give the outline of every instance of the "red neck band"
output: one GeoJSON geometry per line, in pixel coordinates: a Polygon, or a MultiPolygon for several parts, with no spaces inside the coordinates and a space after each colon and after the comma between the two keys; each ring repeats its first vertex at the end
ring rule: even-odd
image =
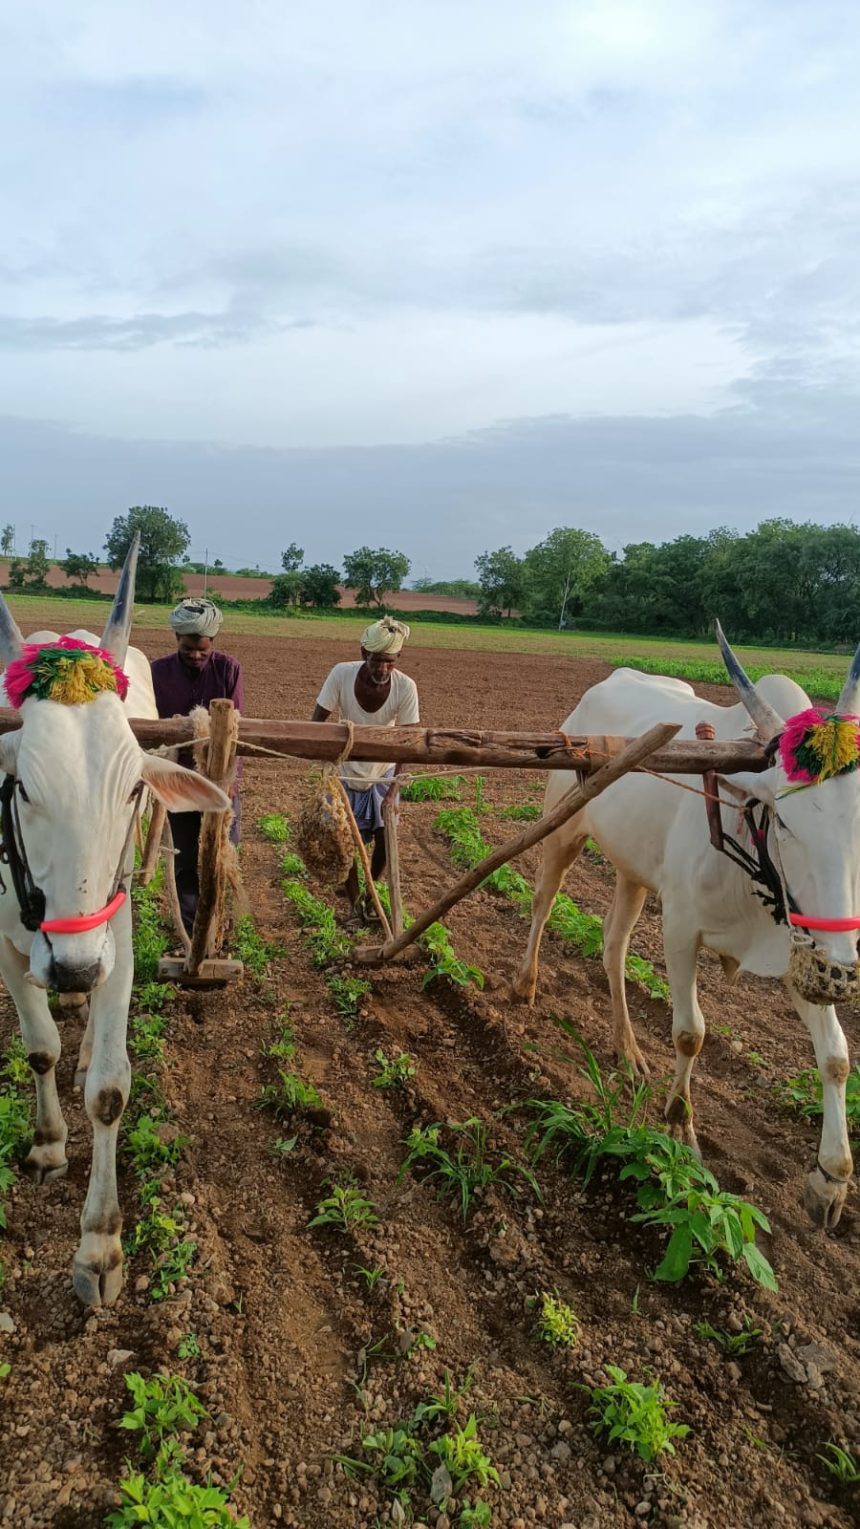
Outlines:
{"type": "Polygon", "coordinates": [[[860,929],[860,917],[840,918],[821,918],[790,912],[789,917],[791,925],[826,932],[847,932],[860,929]]]}
{"type": "Polygon", "coordinates": [[[94,913],[83,916],[44,920],[39,925],[40,931],[49,934],[71,935],[88,932],[108,922],[119,910],[126,900],[127,892],[121,888],[106,906],[94,913]]]}

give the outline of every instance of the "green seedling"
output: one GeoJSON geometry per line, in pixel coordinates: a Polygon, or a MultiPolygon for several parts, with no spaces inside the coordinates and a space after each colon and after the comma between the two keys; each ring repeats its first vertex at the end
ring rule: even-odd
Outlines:
{"type": "Polygon", "coordinates": [[[476,1500],[473,1504],[464,1506],[457,1521],[458,1529],[489,1529],[492,1524],[492,1512],[489,1504],[482,1500],[476,1500]]]}
{"type": "Polygon", "coordinates": [[[379,1225],[373,1202],[365,1198],[355,1184],[349,1183],[343,1184],[331,1183],[331,1193],[319,1202],[316,1215],[307,1224],[312,1228],[328,1225],[345,1234],[356,1226],[372,1226],[379,1225]]]}
{"type": "Polygon", "coordinates": [[[156,1529],[251,1529],[250,1521],[245,1515],[237,1518],[229,1511],[227,1494],[212,1485],[203,1486],[193,1483],[180,1473],[166,1473],[163,1480],[148,1483],[143,1474],[131,1473],[120,1481],[120,1506],[109,1514],[105,1521],[107,1529],[129,1529],[142,1524],[152,1525],[156,1529]]]}
{"type": "Polygon", "coordinates": [[[287,852],[281,857],[280,865],[281,872],[285,878],[303,881],[307,879],[308,875],[307,868],[301,856],[293,852],[287,852]]]}
{"type": "Polygon", "coordinates": [[[463,1220],[467,1218],[475,1198],[494,1184],[515,1196],[523,1182],[540,1201],[541,1193],[532,1171],[491,1146],[487,1123],[475,1116],[461,1123],[451,1122],[444,1129],[451,1138],[451,1151],[442,1144],[442,1124],[413,1128],[406,1140],[407,1155],[400,1169],[400,1180],[409,1171],[417,1168],[424,1179],[436,1185],[441,1195],[455,1198],[459,1201],[463,1220]]]}
{"type": "Polygon", "coordinates": [[[366,980],[337,974],[326,977],[326,986],[333,1000],[336,1011],[343,1017],[354,1017],[359,1011],[362,1000],[372,991],[372,984],[366,980]]]}
{"type": "Polygon", "coordinates": [[[185,1360],[200,1357],[201,1353],[200,1345],[197,1336],[192,1330],[184,1335],[179,1344],[177,1350],[178,1358],[185,1360]]]}
{"type": "Polygon", "coordinates": [[[144,984],[156,981],[159,962],[168,948],[169,941],[161,921],[160,895],[163,884],[163,867],[159,867],[151,882],[145,886],[135,882],[132,889],[132,898],[135,913],[132,936],[135,978],[138,983],[144,984]]]}
{"type": "Polygon", "coordinates": [[[383,1266],[376,1266],[372,1269],[359,1266],[354,1266],[355,1272],[365,1280],[368,1291],[372,1292],[385,1273],[383,1266]]]}
{"type": "Polygon", "coordinates": [[[609,1443],[620,1443],[631,1449],[648,1464],[664,1453],[675,1454],[674,1440],[686,1437],[690,1431],[688,1425],[670,1422],[668,1414],[675,1404],[669,1400],[660,1381],[648,1386],[629,1381],[625,1371],[615,1366],[606,1365],[611,1383],[604,1387],[584,1388],[591,1396],[590,1412],[593,1431],[607,1438],[609,1443]]]}
{"type": "Polygon", "coordinates": [[[136,1003],[139,1008],[152,1014],[160,1013],[175,994],[175,989],[171,984],[154,981],[149,981],[135,986],[134,994],[136,1003]]]}
{"type": "Polygon", "coordinates": [[[32,1077],[32,1073],[22,1041],[18,1035],[14,1035],[7,1048],[0,1071],[0,1084],[4,1089],[11,1087],[12,1090],[29,1085],[32,1077]]]}
{"type": "Polygon", "coordinates": [[[411,1057],[406,1053],[401,1053],[395,1058],[389,1059],[383,1050],[379,1049],[375,1052],[374,1057],[379,1069],[372,1081],[372,1086],[383,1089],[405,1087],[414,1075],[416,1070],[411,1057]]]}
{"type": "Polygon", "coordinates": [[[742,1357],[751,1351],[760,1341],[763,1335],[761,1328],[753,1327],[746,1318],[742,1332],[735,1333],[716,1328],[706,1321],[702,1321],[696,1324],[694,1329],[698,1337],[712,1342],[722,1350],[729,1357],[742,1357]]]}
{"type": "Polygon", "coordinates": [[[429,1445],[429,1453],[437,1456],[440,1464],[444,1464],[450,1475],[454,1495],[458,1496],[473,1483],[483,1489],[490,1483],[499,1484],[499,1473],[482,1447],[478,1435],[476,1414],[472,1413],[463,1428],[457,1428],[435,1440],[429,1445]]]}
{"type": "Polygon", "coordinates": [[[197,1256],[198,1246],[196,1242],[186,1239],[172,1246],[168,1251],[161,1255],[149,1291],[150,1301],[157,1303],[174,1295],[178,1283],[187,1276],[190,1268],[197,1256]]]}
{"type": "Polygon", "coordinates": [[[125,1382],[135,1406],[124,1414],[119,1425],[121,1429],[138,1434],[138,1446],[145,1457],[152,1457],[166,1438],[194,1429],[201,1420],[208,1415],[191,1385],[180,1376],[156,1374],[147,1381],[137,1372],[127,1372],[125,1382]]]}
{"type": "Polygon", "coordinates": [[[182,1151],[189,1143],[189,1138],[182,1135],[170,1123],[157,1121],[147,1114],[142,1114],[128,1131],[126,1139],[126,1152],[136,1174],[143,1179],[149,1179],[160,1174],[162,1170],[174,1166],[179,1162],[182,1151]]]}
{"type": "Polygon", "coordinates": [[[540,819],[542,815],[542,808],[536,804],[527,803],[508,806],[501,811],[500,817],[507,820],[520,821],[535,821],[540,819]]]}
{"type": "Polygon", "coordinates": [[[465,785],[465,777],[458,775],[444,777],[429,775],[416,776],[410,783],[400,786],[400,794],[403,800],[411,802],[432,802],[444,800],[459,800],[462,786],[465,785]]]}
{"type": "MultiPolygon", "coordinates": [[[[817,1069],[807,1069],[788,1080],[777,1084],[774,1089],[778,1099],[806,1119],[819,1119],[822,1114],[822,1090],[820,1076],[817,1069]]],[[[846,1117],[850,1130],[860,1131],[860,1063],[855,1063],[846,1080],[846,1117]]]]}
{"type": "Polygon", "coordinates": [[[298,1136],[294,1135],[288,1138],[278,1136],[271,1145],[269,1149],[270,1154],[277,1159],[282,1161],[292,1154],[296,1147],[298,1140],[298,1136]]]}
{"type": "Polygon", "coordinates": [[[280,1121],[303,1109],[318,1109],[322,1107],[322,1100],[314,1085],[306,1081],[298,1073],[279,1070],[279,1082],[265,1084],[261,1091],[259,1101],[261,1107],[270,1108],[276,1119],[280,1121]]]}
{"type": "Polygon", "coordinates": [[[268,970],[271,960],[281,953],[280,947],[265,940],[256,929],[252,918],[248,915],[237,921],[233,936],[233,949],[236,957],[254,977],[261,978],[268,970]]]}
{"type": "Polygon", "coordinates": [[[415,1430],[426,1429],[441,1419],[451,1420],[457,1416],[460,1402],[472,1387],[473,1375],[471,1368],[467,1372],[459,1389],[454,1387],[448,1369],[444,1372],[443,1391],[433,1394],[426,1400],[417,1404],[410,1426],[415,1430]]]}
{"type": "Polygon", "coordinates": [[[291,829],[288,819],[283,815],[276,813],[267,813],[260,816],[257,821],[257,828],[265,838],[274,843],[287,843],[291,837],[291,829]]]}
{"type": "Polygon", "coordinates": [[[345,933],[338,928],[334,910],[317,897],[299,880],[288,878],[282,884],[284,896],[294,909],[305,931],[306,941],[311,951],[313,961],[316,966],[322,967],[349,954],[351,944],[345,933]]]}
{"type": "Polygon", "coordinates": [[[292,1060],[296,1053],[296,1045],[291,1023],[286,1018],[280,1022],[280,1028],[275,1038],[263,1051],[264,1056],[276,1059],[292,1060]]]}
{"type": "Polygon", "coordinates": [[[534,1300],[539,1307],[537,1322],[537,1333],[540,1340],[552,1346],[570,1348],[577,1344],[579,1333],[579,1322],[571,1307],[554,1295],[544,1291],[534,1300]]]}
{"type": "Polygon", "coordinates": [[[826,1454],[820,1454],[816,1457],[830,1474],[843,1486],[857,1486],[860,1482],[860,1468],[857,1455],[849,1453],[834,1442],[830,1442],[825,1446],[826,1454]]]}
{"type": "Polygon", "coordinates": [[[485,976],[479,967],[466,963],[458,958],[451,943],[450,933],[445,926],[438,922],[431,925],[420,938],[419,942],[424,950],[431,956],[432,963],[424,978],[424,987],[439,979],[447,979],[457,986],[465,987],[471,984],[481,989],[485,986],[485,976]]]}

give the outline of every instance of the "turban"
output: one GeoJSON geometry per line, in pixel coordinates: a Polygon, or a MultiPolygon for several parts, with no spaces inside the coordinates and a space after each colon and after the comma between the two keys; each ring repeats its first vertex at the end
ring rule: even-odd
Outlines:
{"type": "Polygon", "coordinates": [[[389,654],[393,656],[399,654],[410,633],[410,626],[387,616],[368,626],[363,633],[361,639],[361,646],[367,653],[389,654]]]}
{"type": "Polygon", "coordinates": [[[197,635],[214,638],[222,624],[223,618],[220,611],[211,600],[204,598],[188,598],[179,603],[170,614],[168,621],[171,628],[179,635],[197,635]]]}

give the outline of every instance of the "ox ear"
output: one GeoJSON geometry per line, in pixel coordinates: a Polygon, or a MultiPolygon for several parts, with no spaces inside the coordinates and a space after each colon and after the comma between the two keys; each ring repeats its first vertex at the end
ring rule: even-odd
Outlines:
{"type": "Polygon", "coordinates": [[[0,594],[0,662],[4,668],[10,663],[21,657],[24,645],[24,640],[20,631],[2,594],[0,594]]]}
{"type": "Polygon", "coordinates": [[[106,623],[100,646],[109,653],[120,668],[124,664],[129,644],[133,612],[136,575],[141,533],[137,531],[134,536],[125,560],[109,617],[106,623]]]}
{"type": "Polygon", "coordinates": [[[154,795],[172,812],[224,812],[231,808],[230,799],[220,788],[201,775],[160,756],[143,754],[142,778],[154,795]]]}
{"type": "Polygon", "coordinates": [[[15,775],[17,768],[17,758],[22,734],[20,728],[0,735],[0,772],[6,775],[15,775]]]}

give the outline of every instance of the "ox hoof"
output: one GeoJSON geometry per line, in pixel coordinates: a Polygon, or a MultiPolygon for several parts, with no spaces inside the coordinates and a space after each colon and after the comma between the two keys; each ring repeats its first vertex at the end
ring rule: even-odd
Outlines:
{"type": "Polygon", "coordinates": [[[618,1050],[616,1054],[621,1068],[629,1067],[635,1079],[647,1081],[650,1077],[650,1069],[645,1059],[637,1045],[633,1043],[632,1045],[618,1050]]]}
{"type": "Polygon", "coordinates": [[[118,1297],[123,1283],[123,1272],[121,1256],[117,1262],[99,1267],[76,1258],[73,1264],[72,1279],[74,1291],[81,1303],[86,1307],[93,1308],[112,1305],[118,1297]]]}
{"type": "Polygon", "coordinates": [[[527,1004],[530,1008],[534,1006],[536,994],[536,983],[527,979],[517,978],[511,985],[511,998],[514,1002],[527,1004]]]}
{"type": "Polygon", "coordinates": [[[833,1230],[839,1222],[847,1196],[848,1184],[828,1182],[817,1167],[807,1178],[804,1188],[803,1197],[804,1206],[812,1221],[825,1230],[833,1230]]]}
{"type": "Polygon", "coordinates": [[[64,1143],[55,1143],[51,1145],[34,1146],[21,1165],[21,1170],[35,1185],[44,1185],[64,1177],[68,1169],[68,1162],[65,1155],[64,1143]]]}

